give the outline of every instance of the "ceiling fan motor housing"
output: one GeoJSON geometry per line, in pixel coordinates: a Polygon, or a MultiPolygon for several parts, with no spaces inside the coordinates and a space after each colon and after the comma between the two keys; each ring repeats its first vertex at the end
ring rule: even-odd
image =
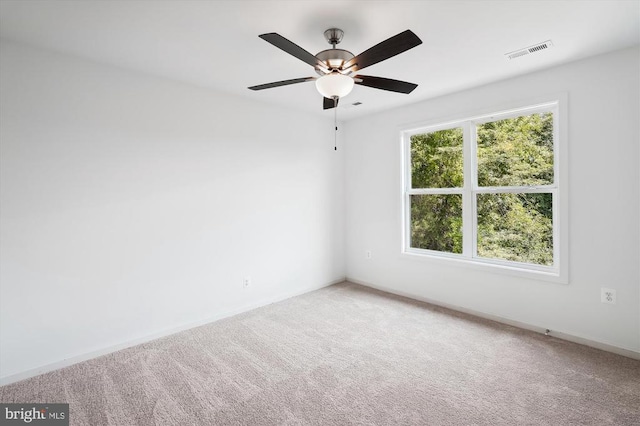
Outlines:
{"type": "MultiPolygon", "coordinates": [[[[331,69],[341,69],[342,65],[353,58],[354,58],[354,54],[346,50],[340,49],[328,49],[323,51],[322,51],[315,55],[318,59],[326,64],[331,69]]],[[[317,67],[315,67],[316,71],[319,75],[324,75],[326,71],[324,72],[317,67]]]]}

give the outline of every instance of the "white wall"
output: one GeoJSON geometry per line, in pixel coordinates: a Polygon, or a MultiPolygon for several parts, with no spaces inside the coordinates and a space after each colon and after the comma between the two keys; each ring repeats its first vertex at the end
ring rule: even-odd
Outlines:
{"type": "Polygon", "coordinates": [[[242,310],[325,285],[345,277],[343,241],[344,196],[343,187],[344,155],[333,150],[333,120],[272,107],[194,87],[3,41],[0,51],[1,177],[0,376],[7,381],[33,369],[70,358],[77,360],[86,354],[242,310]],[[254,280],[249,290],[241,286],[245,274],[254,280]]]}
{"type": "Polygon", "coordinates": [[[639,135],[638,118],[640,114],[639,51],[636,47],[427,101],[346,123],[346,186],[347,206],[346,233],[348,278],[392,291],[551,330],[640,353],[639,258],[640,254],[639,209],[639,135]],[[569,206],[569,284],[557,284],[466,268],[426,259],[412,260],[400,254],[400,238],[401,190],[399,129],[405,124],[442,118],[464,118],[484,109],[501,106],[561,92],[568,92],[569,206]],[[609,305],[600,303],[600,287],[617,289],[617,305],[609,305]],[[373,258],[366,261],[365,250],[372,250],[373,258]]]}

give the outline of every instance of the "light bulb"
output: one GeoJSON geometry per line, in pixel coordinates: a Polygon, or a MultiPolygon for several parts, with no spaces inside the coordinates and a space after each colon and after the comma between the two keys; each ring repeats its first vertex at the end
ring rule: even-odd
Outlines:
{"type": "Polygon", "coordinates": [[[321,77],[316,80],[316,88],[324,97],[329,98],[337,97],[341,98],[349,94],[352,90],[354,85],[354,81],[351,77],[343,75],[335,71],[321,77]]]}

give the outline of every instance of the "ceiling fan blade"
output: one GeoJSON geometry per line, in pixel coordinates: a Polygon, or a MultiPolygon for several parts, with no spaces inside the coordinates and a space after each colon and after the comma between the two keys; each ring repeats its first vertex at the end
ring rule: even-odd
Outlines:
{"type": "Polygon", "coordinates": [[[406,51],[423,43],[411,30],[407,30],[380,43],[361,53],[344,64],[342,69],[346,69],[351,67],[354,72],[382,61],[390,58],[406,51]]]}
{"type": "Polygon", "coordinates": [[[304,49],[287,39],[276,33],[268,33],[266,34],[259,35],[259,37],[295,57],[312,66],[318,66],[326,70],[328,66],[313,55],[304,49]]]}
{"type": "Polygon", "coordinates": [[[336,99],[334,102],[334,99],[324,97],[323,100],[323,108],[324,110],[331,109],[335,107],[337,107],[339,99],[336,99]]]}
{"type": "Polygon", "coordinates": [[[412,92],[419,85],[412,83],[379,77],[362,75],[358,75],[354,78],[356,84],[378,89],[401,93],[408,94],[412,92]]]}
{"type": "Polygon", "coordinates": [[[264,84],[248,87],[248,89],[255,90],[261,90],[288,85],[310,81],[317,79],[314,77],[307,77],[305,78],[300,78],[281,81],[264,84]]]}

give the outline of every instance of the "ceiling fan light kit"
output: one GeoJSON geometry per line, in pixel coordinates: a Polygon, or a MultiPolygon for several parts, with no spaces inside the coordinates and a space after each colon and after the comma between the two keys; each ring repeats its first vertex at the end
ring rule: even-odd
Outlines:
{"type": "Polygon", "coordinates": [[[350,51],[335,48],[342,40],[344,33],[341,29],[331,28],[324,32],[325,39],[332,45],[331,49],[324,50],[314,55],[287,39],[276,33],[261,34],[259,37],[308,64],[313,66],[319,78],[310,77],[287,80],[248,87],[252,90],[260,90],[315,80],[317,89],[323,97],[323,110],[337,107],[339,98],[346,96],[351,92],[355,84],[392,92],[408,94],[416,88],[417,84],[380,77],[369,76],[357,74],[359,70],[395,56],[423,43],[412,31],[407,30],[388,39],[355,56],[350,51]]]}
{"type": "Polygon", "coordinates": [[[353,89],[355,82],[353,78],[352,78],[335,71],[321,77],[316,80],[316,88],[324,98],[340,98],[349,94],[353,89]]]}

